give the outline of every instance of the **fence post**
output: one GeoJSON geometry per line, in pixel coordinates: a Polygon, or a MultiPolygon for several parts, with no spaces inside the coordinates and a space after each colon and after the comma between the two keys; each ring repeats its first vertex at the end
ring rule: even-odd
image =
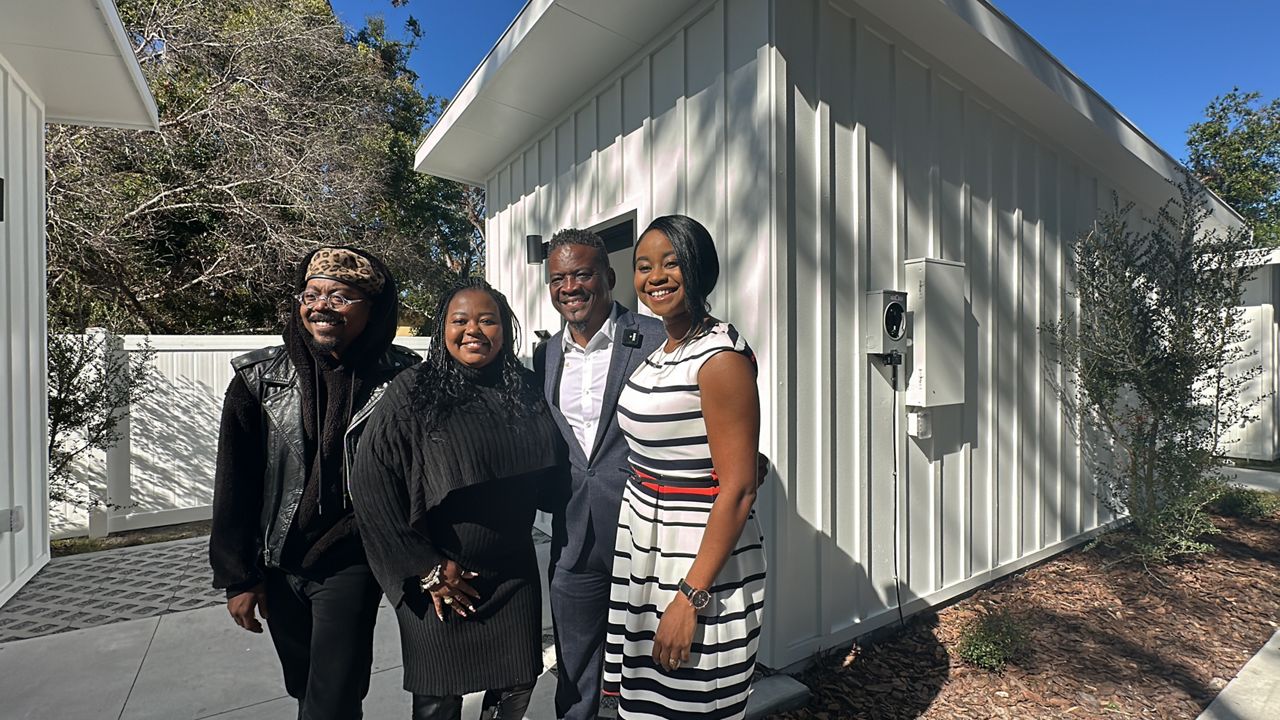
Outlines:
{"type": "MultiPolygon", "coordinates": [[[[99,538],[107,536],[110,531],[110,507],[105,504],[98,504],[88,508],[88,533],[90,538],[99,538]]],[[[86,328],[84,335],[91,339],[96,357],[93,362],[101,367],[105,364],[109,332],[103,328],[86,328]]],[[[87,480],[91,491],[104,501],[108,500],[109,495],[105,478],[107,462],[104,454],[103,474],[99,475],[94,467],[87,480]]],[[[97,455],[97,451],[91,451],[92,455],[97,455]]]]}
{"type": "MultiPolygon", "coordinates": [[[[131,408],[125,406],[117,422],[116,429],[120,436],[119,441],[104,451],[103,478],[93,480],[92,487],[102,498],[105,503],[89,510],[89,537],[94,538],[104,537],[112,533],[113,517],[121,508],[131,504],[131,408]]],[[[122,338],[102,328],[88,328],[85,333],[95,339],[95,345],[98,349],[100,368],[128,367],[128,352],[124,347],[122,338]]],[[[116,377],[103,377],[104,383],[118,382],[116,377]]]]}
{"type": "MultiPolygon", "coordinates": [[[[126,512],[128,507],[132,505],[131,492],[131,469],[132,461],[131,438],[131,420],[132,408],[126,404],[121,410],[116,429],[120,436],[118,442],[107,448],[105,458],[108,523],[108,533],[112,532],[113,516],[126,512]]],[[[109,360],[108,367],[129,369],[130,351],[124,347],[124,337],[110,334],[107,338],[108,342],[104,349],[109,360]]],[[[113,383],[120,382],[119,378],[112,377],[108,381],[113,383]]]]}

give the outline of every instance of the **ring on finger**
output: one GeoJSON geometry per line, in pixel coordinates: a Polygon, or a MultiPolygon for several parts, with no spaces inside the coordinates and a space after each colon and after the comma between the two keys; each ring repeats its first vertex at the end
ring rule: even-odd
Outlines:
{"type": "Polygon", "coordinates": [[[453,603],[454,601],[452,596],[445,596],[442,600],[443,604],[449,605],[453,603]]]}

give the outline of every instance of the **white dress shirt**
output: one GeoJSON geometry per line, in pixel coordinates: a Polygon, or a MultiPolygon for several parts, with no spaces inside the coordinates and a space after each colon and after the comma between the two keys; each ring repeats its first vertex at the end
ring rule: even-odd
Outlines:
{"type": "Polygon", "coordinates": [[[606,321],[584,348],[574,341],[570,329],[566,327],[563,336],[563,367],[560,379],[559,394],[559,408],[571,428],[584,454],[589,457],[593,449],[599,423],[612,353],[617,308],[616,304],[606,321]]]}

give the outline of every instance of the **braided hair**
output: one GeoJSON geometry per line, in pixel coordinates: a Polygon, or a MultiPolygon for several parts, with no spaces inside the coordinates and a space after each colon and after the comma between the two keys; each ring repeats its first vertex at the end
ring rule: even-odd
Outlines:
{"type": "Polygon", "coordinates": [[[506,297],[482,278],[468,277],[457,282],[441,296],[433,314],[434,326],[431,343],[414,385],[413,394],[415,409],[423,415],[428,432],[441,428],[453,413],[478,398],[480,383],[497,388],[502,404],[517,417],[529,417],[539,412],[543,401],[541,392],[527,378],[529,372],[517,357],[515,351],[520,342],[520,326],[506,297]],[[479,371],[463,366],[448,351],[444,337],[449,304],[457,294],[468,290],[479,290],[488,294],[498,307],[503,340],[498,356],[479,371]]]}

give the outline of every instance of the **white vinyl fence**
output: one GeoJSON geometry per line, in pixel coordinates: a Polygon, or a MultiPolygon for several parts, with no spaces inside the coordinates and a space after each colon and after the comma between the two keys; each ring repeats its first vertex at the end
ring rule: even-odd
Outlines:
{"type": "Polygon", "coordinates": [[[1280,402],[1277,402],[1276,391],[1280,384],[1280,339],[1277,309],[1280,304],[1280,254],[1274,254],[1267,263],[1258,268],[1257,274],[1247,285],[1242,299],[1243,319],[1248,331],[1245,349],[1257,353],[1239,364],[1242,369],[1260,364],[1263,370],[1242,389],[1245,399],[1259,402],[1254,411],[1256,419],[1242,427],[1231,429],[1227,435],[1226,454],[1231,457],[1267,461],[1280,459],[1280,402]]]}
{"type": "MultiPolygon", "coordinates": [[[[156,390],[142,402],[128,409],[121,442],[109,451],[89,456],[76,469],[109,505],[91,513],[67,504],[51,503],[50,526],[52,537],[101,536],[114,532],[197,521],[211,517],[212,487],[222,400],[232,376],[230,360],[241,353],[280,343],[279,335],[219,336],[125,336],[119,338],[123,351],[137,353],[147,342],[155,352],[153,363],[158,377],[156,390]]],[[[395,342],[424,354],[430,338],[398,337],[395,342]]]]}

